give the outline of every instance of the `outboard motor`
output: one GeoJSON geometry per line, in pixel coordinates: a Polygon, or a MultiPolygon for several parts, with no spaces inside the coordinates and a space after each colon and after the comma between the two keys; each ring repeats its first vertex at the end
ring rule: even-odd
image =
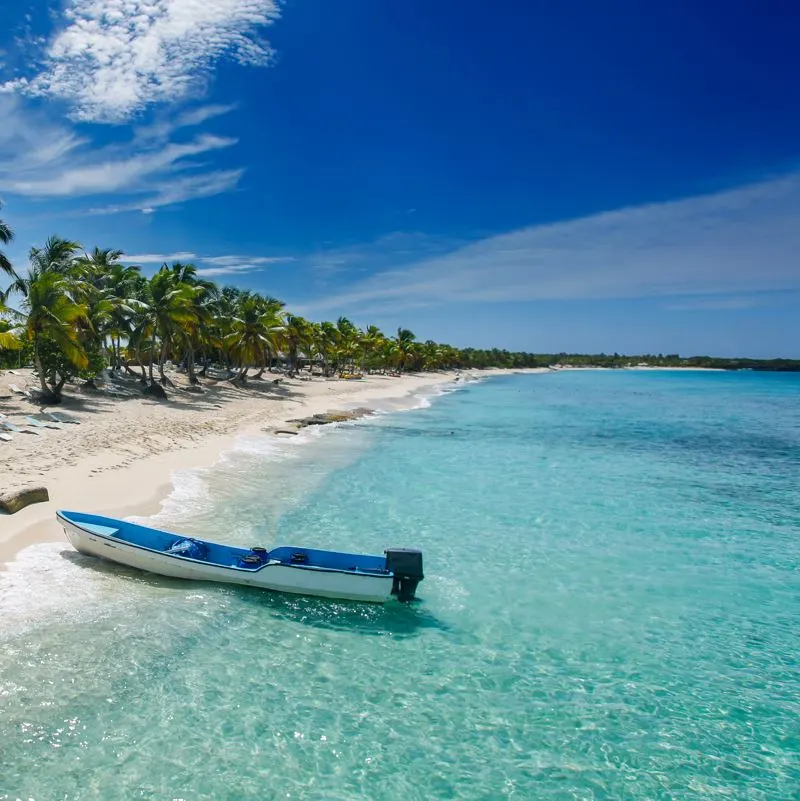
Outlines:
{"type": "Polygon", "coordinates": [[[393,579],[392,594],[397,596],[398,600],[402,602],[407,602],[414,599],[418,583],[424,578],[422,553],[419,549],[397,548],[385,549],[386,565],[386,570],[393,573],[393,579]]]}

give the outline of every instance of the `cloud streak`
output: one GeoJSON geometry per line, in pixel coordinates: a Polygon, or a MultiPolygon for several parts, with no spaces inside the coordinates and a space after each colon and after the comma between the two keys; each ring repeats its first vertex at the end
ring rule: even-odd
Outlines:
{"type": "Polygon", "coordinates": [[[261,270],[263,269],[263,264],[249,263],[232,264],[225,266],[198,269],[198,274],[207,277],[243,274],[261,270]]]}
{"type": "Polygon", "coordinates": [[[170,137],[176,130],[194,126],[231,110],[232,106],[201,106],[184,112],[171,121],[166,119],[144,131],[135,131],[132,139],[94,148],[91,142],[58,124],[53,124],[44,114],[24,108],[19,99],[8,95],[0,95],[0,117],[4,124],[0,128],[0,185],[9,193],[36,199],[59,199],[89,197],[106,200],[107,205],[89,209],[89,213],[112,213],[124,211],[144,211],[151,213],[158,208],[227,192],[235,188],[244,173],[243,169],[218,170],[194,163],[193,158],[231,148],[238,141],[234,138],[201,133],[183,142],[171,141],[170,137]]]}
{"type": "Polygon", "coordinates": [[[291,262],[295,261],[294,257],[286,256],[256,256],[252,257],[235,255],[209,256],[203,256],[190,252],[167,253],[153,253],[126,255],[122,260],[127,264],[161,264],[176,261],[212,265],[208,267],[202,267],[197,270],[198,274],[207,277],[243,274],[263,270],[267,265],[291,262]]]}
{"type": "Polygon", "coordinates": [[[273,54],[269,44],[259,37],[259,32],[279,16],[278,0],[102,0],[68,0],[65,12],[65,24],[48,43],[39,71],[30,76],[18,78],[3,85],[5,91],[65,100],[71,107],[76,120],[112,123],[124,122],[149,105],[186,99],[204,85],[214,64],[225,57],[243,64],[262,66],[268,64],[273,54]]]}
{"type": "Polygon", "coordinates": [[[196,254],[189,252],[178,252],[167,254],[141,254],[125,255],[122,260],[126,263],[131,264],[146,264],[171,262],[175,261],[182,262],[190,262],[196,259],[196,254]]]}
{"type": "Polygon", "coordinates": [[[689,295],[711,295],[800,289],[797,255],[800,250],[800,172],[710,195],[623,209],[550,225],[534,226],[484,239],[438,257],[420,260],[381,272],[306,306],[308,312],[336,308],[373,308],[391,306],[397,309],[461,302],[500,302],[585,299],[613,299],[689,295]]]}

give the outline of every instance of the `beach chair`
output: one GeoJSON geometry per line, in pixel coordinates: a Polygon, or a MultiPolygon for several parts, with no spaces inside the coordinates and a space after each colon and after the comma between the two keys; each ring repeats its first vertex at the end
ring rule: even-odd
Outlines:
{"type": "Polygon", "coordinates": [[[7,420],[0,420],[0,428],[4,429],[9,432],[16,433],[25,433],[37,435],[41,435],[40,431],[33,428],[21,428],[12,423],[7,420]]]}
{"type": "Polygon", "coordinates": [[[63,429],[63,425],[59,423],[51,421],[43,421],[36,418],[32,416],[26,416],[25,419],[29,424],[38,428],[42,428],[63,429]]]}
{"type": "Polygon", "coordinates": [[[30,400],[32,398],[31,394],[27,390],[19,388],[16,384],[10,384],[9,387],[11,391],[17,394],[21,395],[30,400]]]}
{"type": "Polygon", "coordinates": [[[53,422],[64,424],[80,424],[80,421],[65,414],[57,414],[43,411],[41,414],[53,422]]]}

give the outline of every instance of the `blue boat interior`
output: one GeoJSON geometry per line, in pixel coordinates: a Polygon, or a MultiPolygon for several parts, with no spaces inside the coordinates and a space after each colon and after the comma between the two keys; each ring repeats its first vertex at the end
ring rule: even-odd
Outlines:
{"type": "Polygon", "coordinates": [[[84,513],[59,510],[58,516],[91,533],[162,553],[177,558],[203,562],[222,567],[253,571],[275,564],[310,569],[389,575],[384,556],[357,554],[289,546],[281,546],[270,550],[258,547],[248,549],[187,537],[122,520],[84,513]]]}

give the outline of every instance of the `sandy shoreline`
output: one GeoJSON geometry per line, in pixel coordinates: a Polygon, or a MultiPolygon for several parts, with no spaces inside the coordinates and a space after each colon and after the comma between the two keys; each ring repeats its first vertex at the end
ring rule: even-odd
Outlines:
{"type": "MultiPolygon", "coordinates": [[[[171,489],[174,471],[213,465],[225,451],[232,449],[237,437],[279,427],[291,419],[323,412],[404,397],[448,383],[459,377],[498,375],[506,370],[417,374],[400,377],[370,376],[358,381],[314,379],[282,379],[279,386],[268,382],[253,382],[244,390],[223,382],[206,384],[202,396],[175,391],[167,402],[148,399],[135,392],[135,382],[118,382],[118,390],[131,392],[130,397],[94,392],[70,392],[60,410],[81,421],[58,430],[42,429],[42,435],[15,434],[11,442],[0,443],[0,491],[23,486],[47,486],[51,501],[30,506],[13,515],[0,514],[0,569],[22,549],[37,542],[60,541],[64,538],[53,512],[61,507],[120,517],[155,514],[171,489]]],[[[38,408],[31,402],[7,391],[12,383],[22,387],[31,380],[24,370],[0,376],[0,407],[17,425],[24,425],[25,415],[38,414],[38,408]]]]}

